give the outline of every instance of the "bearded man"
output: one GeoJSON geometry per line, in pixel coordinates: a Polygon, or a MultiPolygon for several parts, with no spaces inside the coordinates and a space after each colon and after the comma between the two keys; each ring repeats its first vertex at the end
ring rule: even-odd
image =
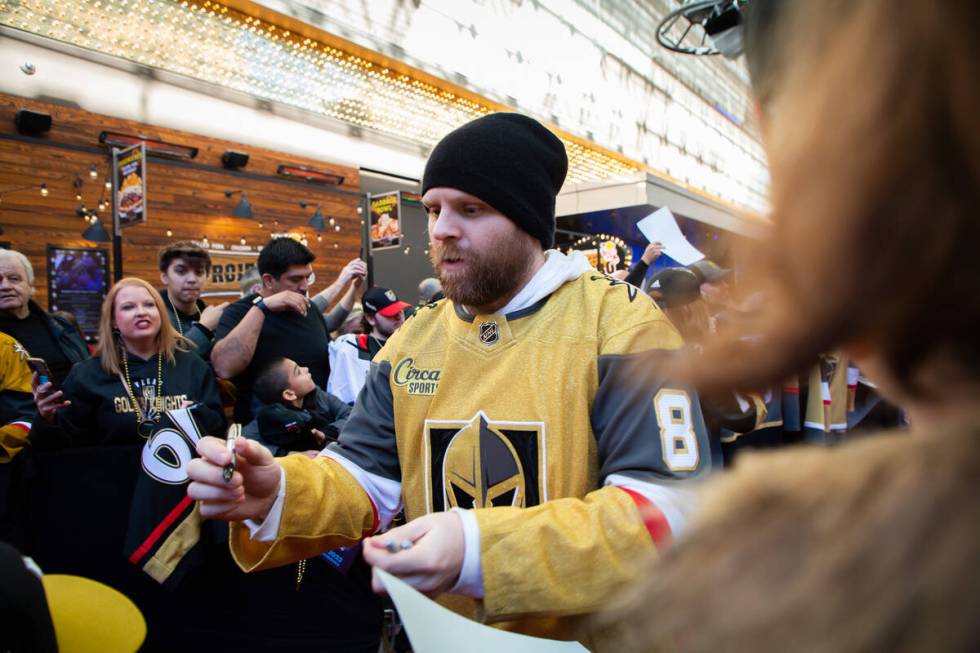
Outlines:
{"type": "Polygon", "coordinates": [[[231,521],[231,548],[240,566],[247,571],[279,565],[363,540],[366,561],[395,575],[460,612],[527,633],[566,638],[577,636],[580,617],[598,608],[640,572],[642,561],[685,525],[686,485],[710,466],[708,441],[696,396],[658,375],[652,352],[680,348],[681,338],[653,302],[629,285],[596,272],[579,253],[569,257],[553,249],[555,199],[568,169],[563,143],[539,123],[519,114],[486,115],[451,132],[435,148],[424,170],[422,202],[428,213],[431,258],[447,299],[420,308],[381,348],[339,441],[313,459],[297,456],[274,460],[264,449],[242,439],[236,442],[238,469],[226,484],[221,469],[232,460],[221,440],[204,438],[198,449],[203,458],[190,462],[190,497],[201,501],[202,515],[231,521]],[[409,523],[377,536],[403,508],[409,523]]]}

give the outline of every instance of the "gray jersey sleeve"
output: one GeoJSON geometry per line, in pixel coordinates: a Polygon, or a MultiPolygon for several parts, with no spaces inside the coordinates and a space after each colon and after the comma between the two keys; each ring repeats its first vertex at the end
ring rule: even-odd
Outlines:
{"type": "Polygon", "coordinates": [[[358,397],[337,442],[327,448],[336,452],[365,471],[400,483],[401,473],[396,444],[393,399],[389,382],[391,367],[390,362],[384,361],[380,363],[372,363],[365,385],[358,397]]]}
{"type": "Polygon", "coordinates": [[[670,382],[657,372],[658,361],[648,353],[625,355],[608,355],[599,357],[599,386],[594,400],[591,419],[599,451],[601,480],[615,474],[655,483],[689,478],[711,470],[710,446],[700,405],[696,393],[682,385],[670,382]]]}

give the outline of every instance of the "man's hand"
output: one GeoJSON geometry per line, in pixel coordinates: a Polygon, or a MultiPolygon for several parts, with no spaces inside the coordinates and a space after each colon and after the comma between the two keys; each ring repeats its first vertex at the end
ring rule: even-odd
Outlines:
{"type": "Polygon", "coordinates": [[[270,311],[275,312],[292,311],[306,317],[309,304],[308,298],[303,294],[289,290],[282,291],[264,299],[264,304],[270,311]]]}
{"type": "Polygon", "coordinates": [[[351,281],[357,279],[364,279],[367,275],[367,267],[365,262],[359,258],[355,258],[348,262],[342,270],[338,278],[341,287],[345,286],[351,281]]]}
{"type": "Polygon", "coordinates": [[[641,259],[649,266],[662,254],[663,246],[661,242],[657,241],[648,245],[641,256],[641,259]]]}
{"type": "Polygon", "coordinates": [[[223,467],[231,462],[231,455],[222,439],[208,436],[201,439],[196,449],[201,457],[188,462],[188,472],[191,482],[188,488],[188,497],[199,502],[202,517],[232,521],[250,519],[261,521],[265,519],[278,493],[281,475],[279,466],[269,451],[256,441],[240,436],[235,442],[236,464],[232,478],[226,483],[223,478],[223,467]]]}
{"type": "MultiPolygon", "coordinates": [[[[422,516],[405,525],[365,540],[363,550],[365,560],[373,566],[391,573],[426,595],[434,597],[451,589],[458,581],[464,559],[465,541],[461,519],[454,512],[442,512],[422,516]],[[385,548],[385,541],[399,543],[406,540],[414,543],[412,547],[392,553],[385,548]]],[[[384,593],[384,587],[376,576],[372,579],[372,587],[376,593],[384,593]]]]}
{"type": "Polygon", "coordinates": [[[218,325],[224,309],[228,306],[228,302],[225,302],[219,305],[209,306],[205,307],[200,314],[198,322],[203,326],[212,331],[214,331],[218,325]]]}
{"type": "Polygon", "coordinates": [[[44,384],[39,384],[39,378],[38,373],[34,372],[31,380],[34,400],[40,415],[45,421],[52,422],[58,409],[70,405],[70,401],[63,398],[63,391],[51,392],[53,385],[50,381],[44,384]]]}

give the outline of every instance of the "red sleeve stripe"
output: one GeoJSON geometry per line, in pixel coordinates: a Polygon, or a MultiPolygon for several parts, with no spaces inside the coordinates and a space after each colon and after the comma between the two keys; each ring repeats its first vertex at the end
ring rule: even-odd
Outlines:
{"type": "Polygon", "coordinates": [[[372,508],[373,514],[373,522],[372,527],[370,533],[366,534],[365,537],[373,535],[378,531],[380,525],[380,521],[379,512],[377,507],[374,501],[369,494],[365,492],[367,495],[372,508]]]}
{"type": "Polygon", "coordinates": [[[154,529],[143,543],[129,556],[129,561],[134,564],[139,564],[139,562],[151,549],[166,531],[193,503],[191,499],[185,495],[183,498],[159,524],[154,529]]]}
{"type": "Polygon", "coordinates": [[[626,492],[633,500],[637,507],[654,544],[658,549],[662,549],[670,543],[671,537],[670,527],[663,513],[648,499],[638,492],[624,487],[619,487],[622,491],[626,492]]]}

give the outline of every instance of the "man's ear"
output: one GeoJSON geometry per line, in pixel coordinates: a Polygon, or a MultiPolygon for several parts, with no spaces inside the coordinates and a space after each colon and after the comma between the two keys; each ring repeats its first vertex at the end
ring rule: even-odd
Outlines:
{"type": "Polygon", "coordinates": [[[296,401],[297,397],[296,393],[290,388],[286,388],[288,389],[283,390],[282,397],[287,401],[296,401]]]}
{"type": "Polygon", "coordinates": [[[269,273],[261,274],[262,284],[263,288],[269,289],[273,288],[276,281],[275,277],[269,273]]]}
{"type": "Polygon", "coordinates": [[[167,277],[165,272],[161,271],[160,274],[160,279],[162,284],[166,287],[168,286],[167,277]]]}

